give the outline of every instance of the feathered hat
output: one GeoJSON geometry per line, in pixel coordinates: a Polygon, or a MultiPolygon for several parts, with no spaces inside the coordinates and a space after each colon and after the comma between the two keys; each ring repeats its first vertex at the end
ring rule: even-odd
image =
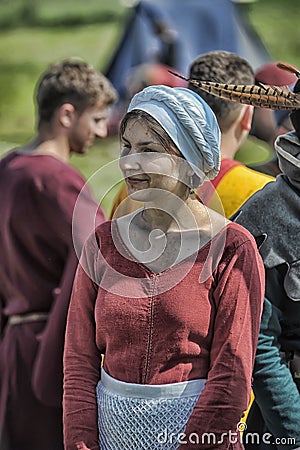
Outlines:
{"type": "Polygon", "coordinates": [[[298,82],[294,86],[293,92],[287,87],[272,86],[261,83],[258,85],[239,85],[197,80],[184,77],[172,71],[172,74],[185,80],[195,85],[209,94],[214,95],[223,99],[244,104],[252,105],[256,107],[268,108],[275,110],[292,110],[291,119],[297,135],[300,137],[300,71],[291,65],[279,62],[277,65],[280,69],[285,70],[294,74],[299,78],[298,82]]]}

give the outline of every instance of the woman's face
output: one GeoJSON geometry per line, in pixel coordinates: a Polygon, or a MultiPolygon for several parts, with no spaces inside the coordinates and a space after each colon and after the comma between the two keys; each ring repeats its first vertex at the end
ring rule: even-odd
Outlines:
{"type": "Polygon", "coordinates": [[[128,120],[127,124],[121,139],[121,154],[119,164],[126,181],[128,193],[132,199],[143,202],[159,200],[162,201],[165,196],[171,193],[182,198],[187,197],[189,189],[187,186],[189,181],[189,174],[190,168],[186,160],[181,157],[175,155],[175,148],[168,153],[155,134],[149,128],[146,121],[133,118],[128,120]]]}

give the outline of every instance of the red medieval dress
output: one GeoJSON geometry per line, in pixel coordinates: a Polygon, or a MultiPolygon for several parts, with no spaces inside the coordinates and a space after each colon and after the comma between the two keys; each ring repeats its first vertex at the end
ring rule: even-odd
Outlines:
{"type": "MultiPolygon", "coordinates": [[[[75,450],[77,442],[84,442],[90,450],[99,450],[97,419],[96,387],[100,377],[101,355],[104,354],[104,369],[111,377],[124,382],[153,385],[179,382],[206,378],[206,383],[188,421],[185,432],[188,437],[196,433],[202,443],[191,448],[212,449],[242,449],[237,426],[249,403],[253,364],[257,341],[264,289],[264,276],[263,267],[254,240],[246,230],[231,222],[211,240],[190,257],[159,273],[154,272],[133,258],[128,252],[116,225],[116,221],[106,222],[98,227],[95,238],[87,241],[75,279],[67,323],[64,363],[64,428],[65,450],[75,450]],[[208,433],[213,433],[214,437],[208,442],[208,433]]],[[[181,446],[182,450],[190,449],[188,442],[181,446]]]]}

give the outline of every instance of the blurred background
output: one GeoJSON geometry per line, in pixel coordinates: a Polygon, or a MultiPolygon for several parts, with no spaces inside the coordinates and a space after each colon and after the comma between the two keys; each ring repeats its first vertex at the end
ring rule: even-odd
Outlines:
{"type": "MultiPolygon", "coordinates": [[[[36,82],[40,75],[50,63],[66,57],[74,56],[82,58],[106,73],[124,37],[125,30],[130,31],[132,15],[136,13],[137,2],[128,0],[0,0],[0,155],[15,146],[28,141],[34,132],[35,124],[35,115],[33,97],[36,82]]],[[[234,2],[234,6],[243,15],[261,40],[271,60],[284,61],[300,68],[300,0],[264,0],[234,2]]],[[[94,173],[96,169],[117,158],[119,150],[117,136],[111,136],[103,141],[99,141],[85,158],[72,156],[71,162],[88,178],[94,173]]],[[[101,180],[102,188],[111,184],[109,171],[105,174],[102,170],[101,180]]],[[[173,0],[176,9],[176,2],[182,8],[186,0],[173,0]]],[[[110,198],[106,198],[103,205],[105,209],[109,209],[110,198]]],[[[184,38],[185,31],[180,30],[180,39],[184,38]]],[[[212,5],[215,1],[217,9],[219,0],[210,0],[212,5]]],[[[163,5],[165,0],[161,0],[158,5],[163,5]]],[[[124,74],[120,73],[119,79],[124,78],[124,74]]],[[[203,0],[196,0],[199,4],[203,0]]]]}

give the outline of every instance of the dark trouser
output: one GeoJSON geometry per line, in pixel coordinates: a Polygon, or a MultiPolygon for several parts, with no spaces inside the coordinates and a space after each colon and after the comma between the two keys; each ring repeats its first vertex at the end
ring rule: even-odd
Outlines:
{"type": "Polygon", "coordinates": [[[4,426],[3,435],[0,444],[0,450],[63,450],[62,437],[62,417],[61,410],[57,408],[49,408],[41,406],[40,415],[35,414],[34,417],[26,412],[22,407],[15,408],[12,416],[8,411],[4,426]]]}
{"type": "Polygon", "coordinates": [[[261,450],[276,449],[276,444],[267,444],[263,442],[263,438],[264,434],[268,433],[268,441],[270,442],[274,442],[274,438],[270,437],[270,434],[265,425],[263,417],[257,404],[254,399],[247,418],[247,427],[243,434],[243,443],[246,450],[261,450]]]}
{"type": "Polygon", "coordinates": [[[0,437],[0,449],[3,450],[10,450],[11,446],[10,446],[6,428],[3,431],[2,435],[0,437]]]}
{"type": "Polygon", "coordinates": [[[33,391],[31,382],[35,356],[37,351],[38,345],[37,335],[42,331],[44,325],[39,323],[16,325],[8,328],[0,349],[1,386],[5,394],[2,398],[3,407],[0,411],[1,415],[4,419],[2,434],[0,445],[0,450],[63,450],[62,413],[62,407],[50,407],[40,402],[36,397],[33,391]]]}

